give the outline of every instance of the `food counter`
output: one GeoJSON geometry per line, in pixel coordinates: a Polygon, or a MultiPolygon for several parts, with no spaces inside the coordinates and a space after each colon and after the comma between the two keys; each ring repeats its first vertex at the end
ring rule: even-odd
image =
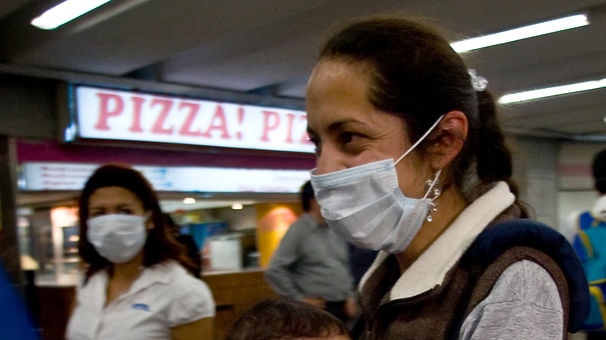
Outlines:
{"type": "Polygon", "coordinates": [[[209,286],[213,294],[216,305],[215,332],[215,340],[222,340],[233,324],[242,313],[257,303],[264,300],[278,296],[275,292],[269,287],[265,280],[261,269],[247,269],[236,272],[215,272],[204,273],[202,278],[209,286]]]}

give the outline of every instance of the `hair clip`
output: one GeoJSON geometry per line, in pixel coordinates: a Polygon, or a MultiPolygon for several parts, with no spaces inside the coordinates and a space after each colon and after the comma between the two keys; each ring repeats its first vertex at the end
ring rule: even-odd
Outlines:
{"type": "Polygon", "coordinates": [[[476,71],[473,69],[468,69],[468,74],[469,74],[471,78],[471,82],[473,87],[477,92],[481,92],[485,90],[488,84],[488,82],[484,77],[477,75],[476,71]]]}

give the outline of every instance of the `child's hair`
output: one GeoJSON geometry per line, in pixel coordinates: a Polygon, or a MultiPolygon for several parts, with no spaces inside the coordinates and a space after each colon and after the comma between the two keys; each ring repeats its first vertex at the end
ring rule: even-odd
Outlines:
{"type": "Polygon", "coordinates": [[[288,298],[278,298],[263,301],[254,306],[243,314],[235,323],[228,334],[225,340],[280,340],[306,338],[329,337],[341,336],[342,339],[351,339],[349,332],[341,320],[326,311],[314,306],[288,298]]]}

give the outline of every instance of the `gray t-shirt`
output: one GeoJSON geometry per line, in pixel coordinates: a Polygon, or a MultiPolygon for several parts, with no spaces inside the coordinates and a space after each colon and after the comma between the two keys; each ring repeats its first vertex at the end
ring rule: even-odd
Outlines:
{"type": "Polygon", "coordinates": [[[544,340],[563,339],[563,309],[558,290],[555,283],[547,271],[539,265],[531,261],[524,260],[515,263],[506,269],[501,275],[486,299],[476,306],[464,322],[460,331],[459,339],[502,339],[510,340],[515,339],[544,340]]]}
{"type": "Polygon", "coordinates": [[[340,238],[326,225],[318,225],[309,214],[303,214],[289,229],[282,239],[278,248],[273,255],[264,277],[278,294],[300,300],[304,297],[321,297],[328,301],[343,301],[353,293],[353,278],[350,272],[347,243],[340,238]]]}

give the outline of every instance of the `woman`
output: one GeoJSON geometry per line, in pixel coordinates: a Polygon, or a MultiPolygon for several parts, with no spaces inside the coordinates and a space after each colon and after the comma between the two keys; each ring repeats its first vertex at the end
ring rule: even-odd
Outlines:
{"type": "Polygon", "coordinates": [[[190,265],[182,253],[182,249],[171,236],[166,225],[154,190],[142,174],[131,168],[118,165],[106,165],[97,169],[86,183],[79,201],[80,234],[79,251],[87,269],[83,285],[79,287],[75,309],[70,319],[67,330],[67,339],[211,339],[215,302],[207,285],[187,272],[185,267],[190,265]]]}
{"type": "Polygon", "coordinates": [[[322,48],[319,59],[309,79],[306,99],[309,137],[316,146],[317,166],[312,172],[311,180],[325,220],[339,234],[357,246],[381,251],[359,286],[361,308],[364,312],[363,339],[399,339],[448,338],[481,339],[508,338],[546,339],[565,338],[568,331],[575,331],[586,313],[587,289],[578,261],[566,240],[550,228],[528,220],[526,209],[518,202],[516,185],[512,179],[512,157],[496,118],[495,105],[482,80],[473,82],[465,64],[438,33],[424,23],[398,18],[373,18],[353,23],[335,34],[322,48]]]}

